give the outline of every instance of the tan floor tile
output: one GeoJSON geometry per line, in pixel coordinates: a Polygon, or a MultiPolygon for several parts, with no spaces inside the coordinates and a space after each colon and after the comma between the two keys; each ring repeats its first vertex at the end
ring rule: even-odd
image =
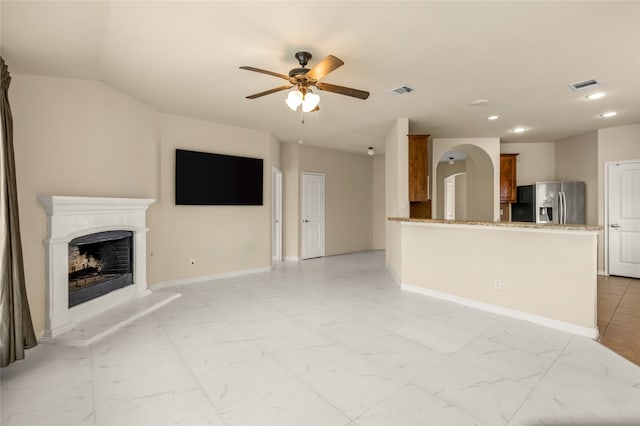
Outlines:
{"type": "Polygon", "coordinates": [[[606,277],[600,276],[598,280],[598,328],[600,332],[599,342],[610,349],[640,366],[640,280],[614,276],[606,277]]]}

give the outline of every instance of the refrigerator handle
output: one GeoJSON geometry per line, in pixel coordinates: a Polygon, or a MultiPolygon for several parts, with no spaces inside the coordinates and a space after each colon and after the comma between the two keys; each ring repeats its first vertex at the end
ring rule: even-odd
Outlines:
{"type": "Polygon", "coordinates": [[[561,205],[562,203],[561,210],[562,214],[561,215],[561,222],[562,224],[566,224],[567,215],[566,206],[566,195],[564,191],[562,191],[561,193],[560,191],[561,197],[561,205]]]}
{"type": "Polygon", "coordinates": [[[563,222],[564,215],[563,210],[563,192],[559,190],[558,195],[558,224],[562,224],[563,222]]]}

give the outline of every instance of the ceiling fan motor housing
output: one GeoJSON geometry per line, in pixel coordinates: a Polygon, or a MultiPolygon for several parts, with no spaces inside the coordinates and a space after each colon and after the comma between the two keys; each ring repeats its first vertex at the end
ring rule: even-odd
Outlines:
{"type": "Polygon", "coordinates": [[[304,75],[310,70],[306,68],[295,68],[289,71],[289,77],[295,77],[299,75],[304,75]]]}
{"type": "Polygon", "coordinates": [[[312,57],[311,53],[302,51],[300,52],[296,52],[294,56],[298,61],[301,66],[305,68],[308,63],[308,62],[312,57]]]}
{"type": "Polygon", "coordinates": [[[289,77],[303,76],[310,70],[306,66],[312,57],[312,56],[309,52],[305,52],[301,51],[303,52],[298,52],[294,55],[298,61],[302,68],[295,68],[289,71],[289,77]]]}

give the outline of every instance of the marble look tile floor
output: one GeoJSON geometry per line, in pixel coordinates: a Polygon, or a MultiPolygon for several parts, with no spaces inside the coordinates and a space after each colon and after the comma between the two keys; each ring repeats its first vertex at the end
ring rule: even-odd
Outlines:
{"type": "Polygon", "coordinates": [[[1,425],[113,425],[394,425],[569,425],[640,424],[640,368],[592,340],[414,294],[401,292],[384,265],[384,252],[373,251],[277,265],[271,272],[168,288],[183,296],[88,347],[41,345],[27,352],[27,359],[1,370],[1,425]]]}

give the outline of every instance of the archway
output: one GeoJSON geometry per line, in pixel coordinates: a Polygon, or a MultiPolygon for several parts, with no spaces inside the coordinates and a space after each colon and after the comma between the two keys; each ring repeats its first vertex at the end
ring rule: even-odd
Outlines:
{"type": "MultiPolygon", "coordinates": [[[[478,146],[471,144],[462,144],[449,147],[440,155],[434,175],[434,194],[435,204],[433,208],[434,218],[444,219],[444,193],[445,187],[444,182],[447,177],[465,172],[466,180],[466,220],[495,221],[495,170],[493,162],[487,151],[478,146]],[[455,157],[452,162],[449,157],[455,157]]],[[[464,219],[457,215],[455,219],[464,219]]],[[[457,194],[459,198],[463,194],[457,194]]]]}

